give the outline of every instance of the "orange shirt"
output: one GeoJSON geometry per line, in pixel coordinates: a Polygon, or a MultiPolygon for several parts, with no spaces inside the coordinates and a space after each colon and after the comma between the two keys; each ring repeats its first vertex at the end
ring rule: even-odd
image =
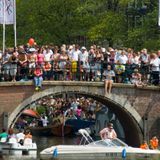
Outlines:
{"type": "Polygon", "coordinates": [[[140,147],[142,149],[148,149],[148,147],[147,143],[143,143],[145,144],[141,144],[140,147]]]}
{"type": "Polygon", "coordinates": [[[50,71],[51,69],[51,64],[49,63],[47,64],[45,64],[43,68],[44,68],[44,71],[50,71]]]}

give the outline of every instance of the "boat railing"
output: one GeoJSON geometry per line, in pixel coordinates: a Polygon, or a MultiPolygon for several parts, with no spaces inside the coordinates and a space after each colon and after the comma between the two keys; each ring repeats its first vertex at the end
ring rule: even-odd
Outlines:
{"type": "Polygon", "coordinates": [[[86,129],[81,129],[78,131],[82,136],[82,137],[80,141],[79,145],[83,145],[88,144],[92,142],[94,142],[94,141],[86,129]]]}

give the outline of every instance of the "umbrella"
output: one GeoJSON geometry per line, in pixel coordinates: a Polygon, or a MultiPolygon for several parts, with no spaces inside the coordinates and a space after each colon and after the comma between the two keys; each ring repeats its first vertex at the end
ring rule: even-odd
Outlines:
{"type": "Polygon", "coordinates": [[[22,112],[23,115],[27,115],[32,117],[39,118],[40,117],[38,113],[35,111],[31,109],[27,109],[22,112]]]}

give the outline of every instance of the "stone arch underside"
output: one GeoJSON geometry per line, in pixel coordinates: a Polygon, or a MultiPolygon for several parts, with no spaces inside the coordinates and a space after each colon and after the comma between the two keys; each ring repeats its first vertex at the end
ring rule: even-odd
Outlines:
{"type": "Polygon", "coordinates": [[[81,88],[78,92],[73,86],[73,88],[69,86],[68,87],[64,86],[66,87],[57,87],[59,88],[54,87],[49,89],[47,89],[41,92],[39,92],[28,98],[16,107],[16,109],[10,114],[8,123],[8,127],[13,127],[18,118],[21,114],[22,111],[27,108],[28,105],[38,100],[39,99],[49,95],[60,95],[64,93],[73,93],[83,95],[94,99],[103,103],[103,104],[107,104],[107,107],[113,111],[115,113],[123,127],[125,134],[127,144],[133,146],[139,146],[141,141],[142,141],[143,135],[143,122],[139,114],[129,102],[127,99],[122,96],[116,95],[117,94],[112,94],[108,97],[104,97],[103,93],[94,93],[86,89],[86,87],[81,87],[81,88]]]}

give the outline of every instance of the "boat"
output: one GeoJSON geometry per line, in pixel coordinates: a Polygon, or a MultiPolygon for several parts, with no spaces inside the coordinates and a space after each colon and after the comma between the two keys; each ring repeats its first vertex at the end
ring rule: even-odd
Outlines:
{"type": "Polygon", "coordinates": [[[71,125],[73,127],[73,131],[74,133],[78,132],[78,130],[86,128],[88,128],[95,125],[95,121],[91,120],[89,120],[77,118],[78,119],[67,119],[65,123],[67,125],[71,125]]]}
{"type": "Polygon", "coordinates": [[[63,136],[68,135],[72,133],[72,128],[73,128],[71,125],[67,125],[60,124],[53,126],[51,130],[52,134],[55,136],[63,136]]]}
{"type": "Polygon", "coordinates": [[[69,134],[72,133],[72,126],[70,125],[66,125],[58,124],[54,125],[56,124],[52,125],[50,125],[43,127],[40,126],[36,127],[30,127],[28,128],[31,132],[33,136],[64,136],[69,134]]]}
{"type": "Polygon", "coordinates": [[[140,160],[147,160],[145,159],[152,160],[159,160],[160,158],[160,151],[156,150],[149,150],[151,149],[143,150],[145,149],[131,147],[119,139],[118,138],[114,139],[110,139],[94,141],[93,140],[85,129],[82,129],[78,131],[82,136],[82,138],[80,142],[80,145],[58,145],[47,148],[40,152],[40,158],[43,160],[51,159],[66,160],[85,160],[83,159],[92,160],[111,160],[115,159],[140,160]]]}
{"type": "Polygon", "coordinates": [[[51,133],[53,126],[51,125],[47,126],[42,127],[42,126],[28,127],[29,131],[30,130],[32,135],[35,136],[51,136],[52,135],[52,131],[51,133]]]}
{"type": "Polygon", "coordinates": [[[8,142],[0,142],[0,151],[1,155],[9,155],[20,156],[27,155],[31,157],[36,157],[37,155],[37,147],[36,143],[33,143],[32,140],[33,139],[27,138],[24,140],[24,144],[22,146],[21,144],[17,142],[16,138],[10,138],[8,142]]]}

